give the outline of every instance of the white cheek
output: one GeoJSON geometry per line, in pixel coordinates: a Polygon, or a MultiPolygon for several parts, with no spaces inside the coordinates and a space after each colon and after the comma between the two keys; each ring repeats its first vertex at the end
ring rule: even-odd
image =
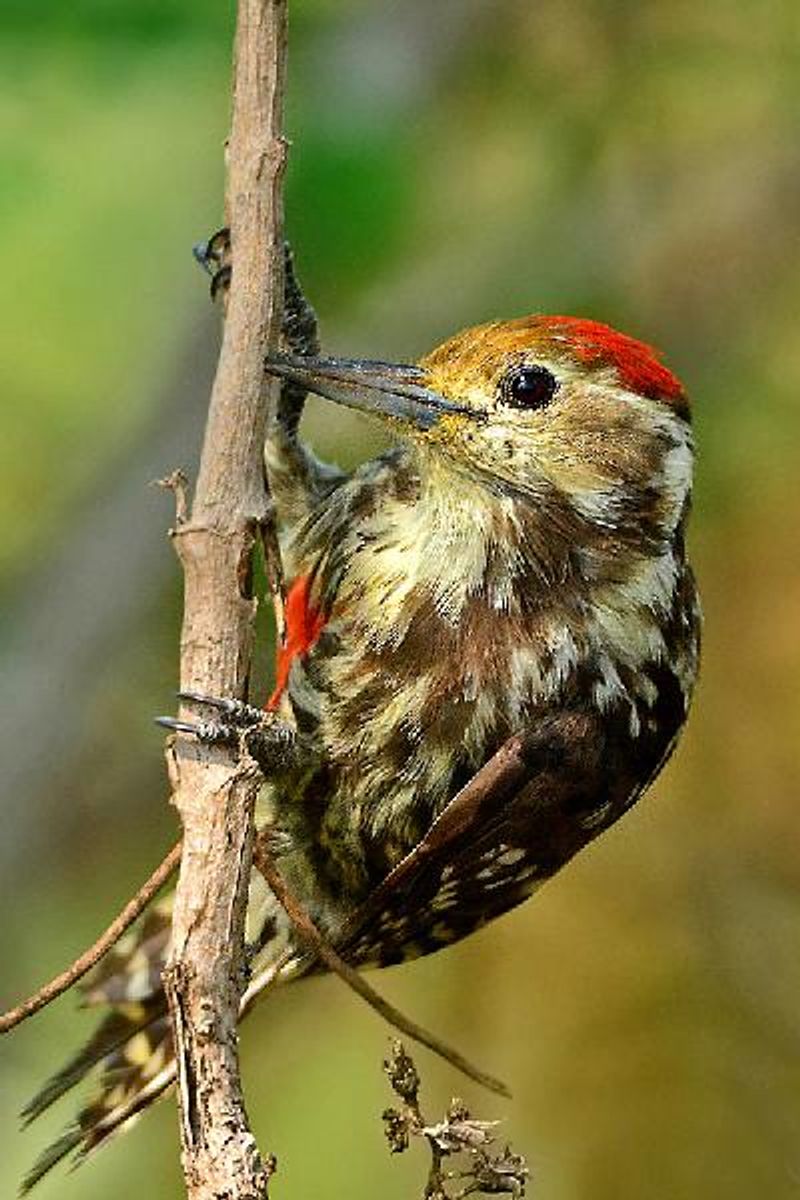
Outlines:
{"type": "Polygon", "coordinates": [[[666,411],[660,412],[654,421],[652,404],[645,410],[641,398],[635,398],[635,406],[646,413],[654,433],[663,434],[671,448],[663,455],[659,468],[653,475],[651,483],[661,494],[672,511],[675,523],[679,519],[692,486],[694,451],[691,429],[683,421],[666,411]]]}
{"type": "Polygon", "coordinates": [[[676,515],[680,515],[685,500],[691,489],[693,468],[693,455],[692,448],[688,440],[684,440],[669,451],[664,458],[660,474],[661,485],[676,511],[676,515]]]}

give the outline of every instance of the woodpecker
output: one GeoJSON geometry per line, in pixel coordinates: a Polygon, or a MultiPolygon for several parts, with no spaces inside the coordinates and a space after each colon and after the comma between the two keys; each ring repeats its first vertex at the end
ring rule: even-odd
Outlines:
{"type": "MultiPolygon", "coordinates": [[[[296,730],[295,752],[264,782],[258,828],[288,886],[340,954],[357,967],[389,965],[448,946],[518,904],[630,808],[664,765],[685,722],[698,666],[700,610],[684,543],[691,494],[693,451],[688,396],[652,347],[592,319],[541,315],[493,322],[459,333],[414,365],[320,357],[314,318],[289,270],[283,347],[266,365],[283,383],[266,444],[266,464],[288,584],[286,634],[268,707],[296,730]],[[308,392],[374,415],[397,437],[394,448],[348,474],[320,462],[299,435],[300,415],[308,392]]],[[[70,1151],[82,1160],[175,1082],[170,1032],[160,974],[170,938],[168,900],[153,907],[138,930],[98,967],[84,997],[107,1012],[91,1040],[36,1096],[24,1113],[31,1120],[91,1071],[99,1073],[99,1090],[27,1176],[25,1191],[70,1151]]],[[[260,876],[253,875],[248,916],[249,985],[241,1007],[245,1013],[268,986],[317,970],[260,876]]],[[[243,724],[258,724],[259,714],[247,707],[195,696],[243,724]]],[[[209,724],[171,723],[186,733],[208,731],[209,724]]]]}

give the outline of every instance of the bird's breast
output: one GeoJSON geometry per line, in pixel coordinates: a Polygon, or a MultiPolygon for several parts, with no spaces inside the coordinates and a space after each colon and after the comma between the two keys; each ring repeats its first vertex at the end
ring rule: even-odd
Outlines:
{"type": "Polygon", "coordinates": [[[287,691],[301,734],[325,770],[314,799],[333,844],[346,844],[348,834],[381,848],[376,877],[413,846],[456,791],[510,737],[561,706],[601,713],[629,749],[621,750],[648,775],[654,769],[683,719],[696,666],[694,592],[690,574],[676,552],[616,565],[611,580],[596,584],[575,573],[543,577],[538,560],[525,550],[534,540],[516,508],[504,500],[478,503],[473,493],[450,492],[446,514],[414,484],[370,504],[347,502],[334,529],[330,509],[316,564],[314,602],[326,616],[312,645],[291,663],[287,691]]]}

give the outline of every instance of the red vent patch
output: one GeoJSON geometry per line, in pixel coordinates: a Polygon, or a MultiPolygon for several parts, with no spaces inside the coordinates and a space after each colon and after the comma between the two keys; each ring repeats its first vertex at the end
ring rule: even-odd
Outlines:
{"type": "Polygon", "coordinates": [[[286,631],[285,644],[279,648],[276,663],[276,677],[275,688],[266,705],[267,710],[274,710],[279,703],[287,684],[292,664],[296,658],[304,657],[316,642],[325,624],[325,617],[310,601],[312,576],[299,576],[291,585],[287,594],[285,612],[286,631]]]}

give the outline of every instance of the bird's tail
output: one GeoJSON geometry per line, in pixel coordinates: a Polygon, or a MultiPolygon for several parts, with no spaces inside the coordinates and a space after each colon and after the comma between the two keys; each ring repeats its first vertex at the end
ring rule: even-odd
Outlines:
{"type": "Polygon", "coordinates": [[[85,1005],[106,1007],[110,1009],[85,1046],[48,1080],[21,1113],[26,1125],[94,1071],[98,1072],[97,1088],[62,1135],[40,1155],[22,1183],[21,1194],[27,1193],[55,1164],[72,1154],[77,1165],[171,1087],[175,1075],[170,1026],[161,977],[170,935],[172,900],[171,896],[150,908],[139,928],[123,939],[94,972],[83,989],[85,1005]]]}
{"type": "MultiPolygon", "coordinates": [[[[171,894],[149,908],[139,925],[121,940],[90,975],[81,989],[85,1006],[106,1008],[106,1014],[87,1043],[52,1077],[22,1111],[23,1120],[27,1125],[88,1076],[95,1076],[95,1088],[71,1125],[41,1154],[21,1184],[21,1194],[27,1194],[51,1168],[70,1155],[77,1166],[116,1133],[129,1127],[138,1115],[171,1089],[176,1076],[170,1021],[161,978],[169,947],[173,900],[171,894]]],[[[293,951],[290,924],[259,874],[251,878],[247,923],[248,956],[251,980],[242,1000],[242,1016],[272,983],[305,973],[303,954],[293,951]]]]}

